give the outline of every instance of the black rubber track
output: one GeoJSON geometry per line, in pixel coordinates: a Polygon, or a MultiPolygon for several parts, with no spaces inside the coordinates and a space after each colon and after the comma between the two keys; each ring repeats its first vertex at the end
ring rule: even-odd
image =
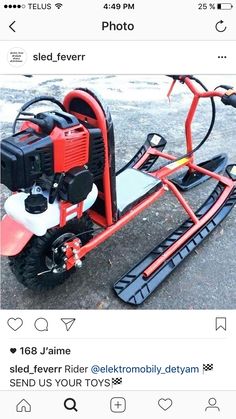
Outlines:
{"type": "MultiPolygon", "coordinates": [[[[125,302],[134,305],[138,305],[144,302],[150,295],[197,246],[216,228],[231,211],[236,202],[236,190],[235,188],[221,207],[206,224],[202,227],[183,245],[160,267],[148,278],[143,277],[143,273],[145,269],[162,255],[165,251],[182,237],[193,225],[193,221],[189,219],[187,220],[164,240],[163,242],[156,247],[148,254],[133,268],[114,284],[114,289],[119,298],[125,302]]],[[[200,220],[217,201],[225,187],[219,182],[207,201],[196,211],[196,215],[200,220]]]]}

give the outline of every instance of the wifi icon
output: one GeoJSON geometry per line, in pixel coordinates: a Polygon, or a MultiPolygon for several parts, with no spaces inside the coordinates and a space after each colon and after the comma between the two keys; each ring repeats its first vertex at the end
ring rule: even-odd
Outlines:
{"type": "Polygon", "coordinates": [[[55,6],[56,7],[59,9],[64,5],[61,3],[56,3],[55,6]]]}

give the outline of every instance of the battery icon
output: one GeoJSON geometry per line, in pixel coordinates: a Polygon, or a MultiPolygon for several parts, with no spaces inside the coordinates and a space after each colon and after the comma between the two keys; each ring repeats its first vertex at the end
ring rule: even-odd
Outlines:
{"type": "Polygon", "coordinates": [[[222,10],[231,10],[233,8],[233,4],[229,3],[218,3],[217,5],[217,9],[222,10]]]}

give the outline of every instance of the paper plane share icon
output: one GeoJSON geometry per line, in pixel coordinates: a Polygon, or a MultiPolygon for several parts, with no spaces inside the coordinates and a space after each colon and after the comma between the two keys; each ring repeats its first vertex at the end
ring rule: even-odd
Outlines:
{"type": "Polygon", "coordinates": [[[67,331],[69,331],[73,325],[76,319],[74,318],[61,318],[61,320],[65,325],[67,331]]]}

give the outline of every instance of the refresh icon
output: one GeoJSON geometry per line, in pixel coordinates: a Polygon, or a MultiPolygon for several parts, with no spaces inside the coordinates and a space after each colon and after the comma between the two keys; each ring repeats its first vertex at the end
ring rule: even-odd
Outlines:
{"type": "Polygon", "coordinates": [[[219,32],[225,32],[227,28],[227,25],[226,27],[223,20],[221,20],[217,22],[215,26],[215,29],[219,32]]]}

